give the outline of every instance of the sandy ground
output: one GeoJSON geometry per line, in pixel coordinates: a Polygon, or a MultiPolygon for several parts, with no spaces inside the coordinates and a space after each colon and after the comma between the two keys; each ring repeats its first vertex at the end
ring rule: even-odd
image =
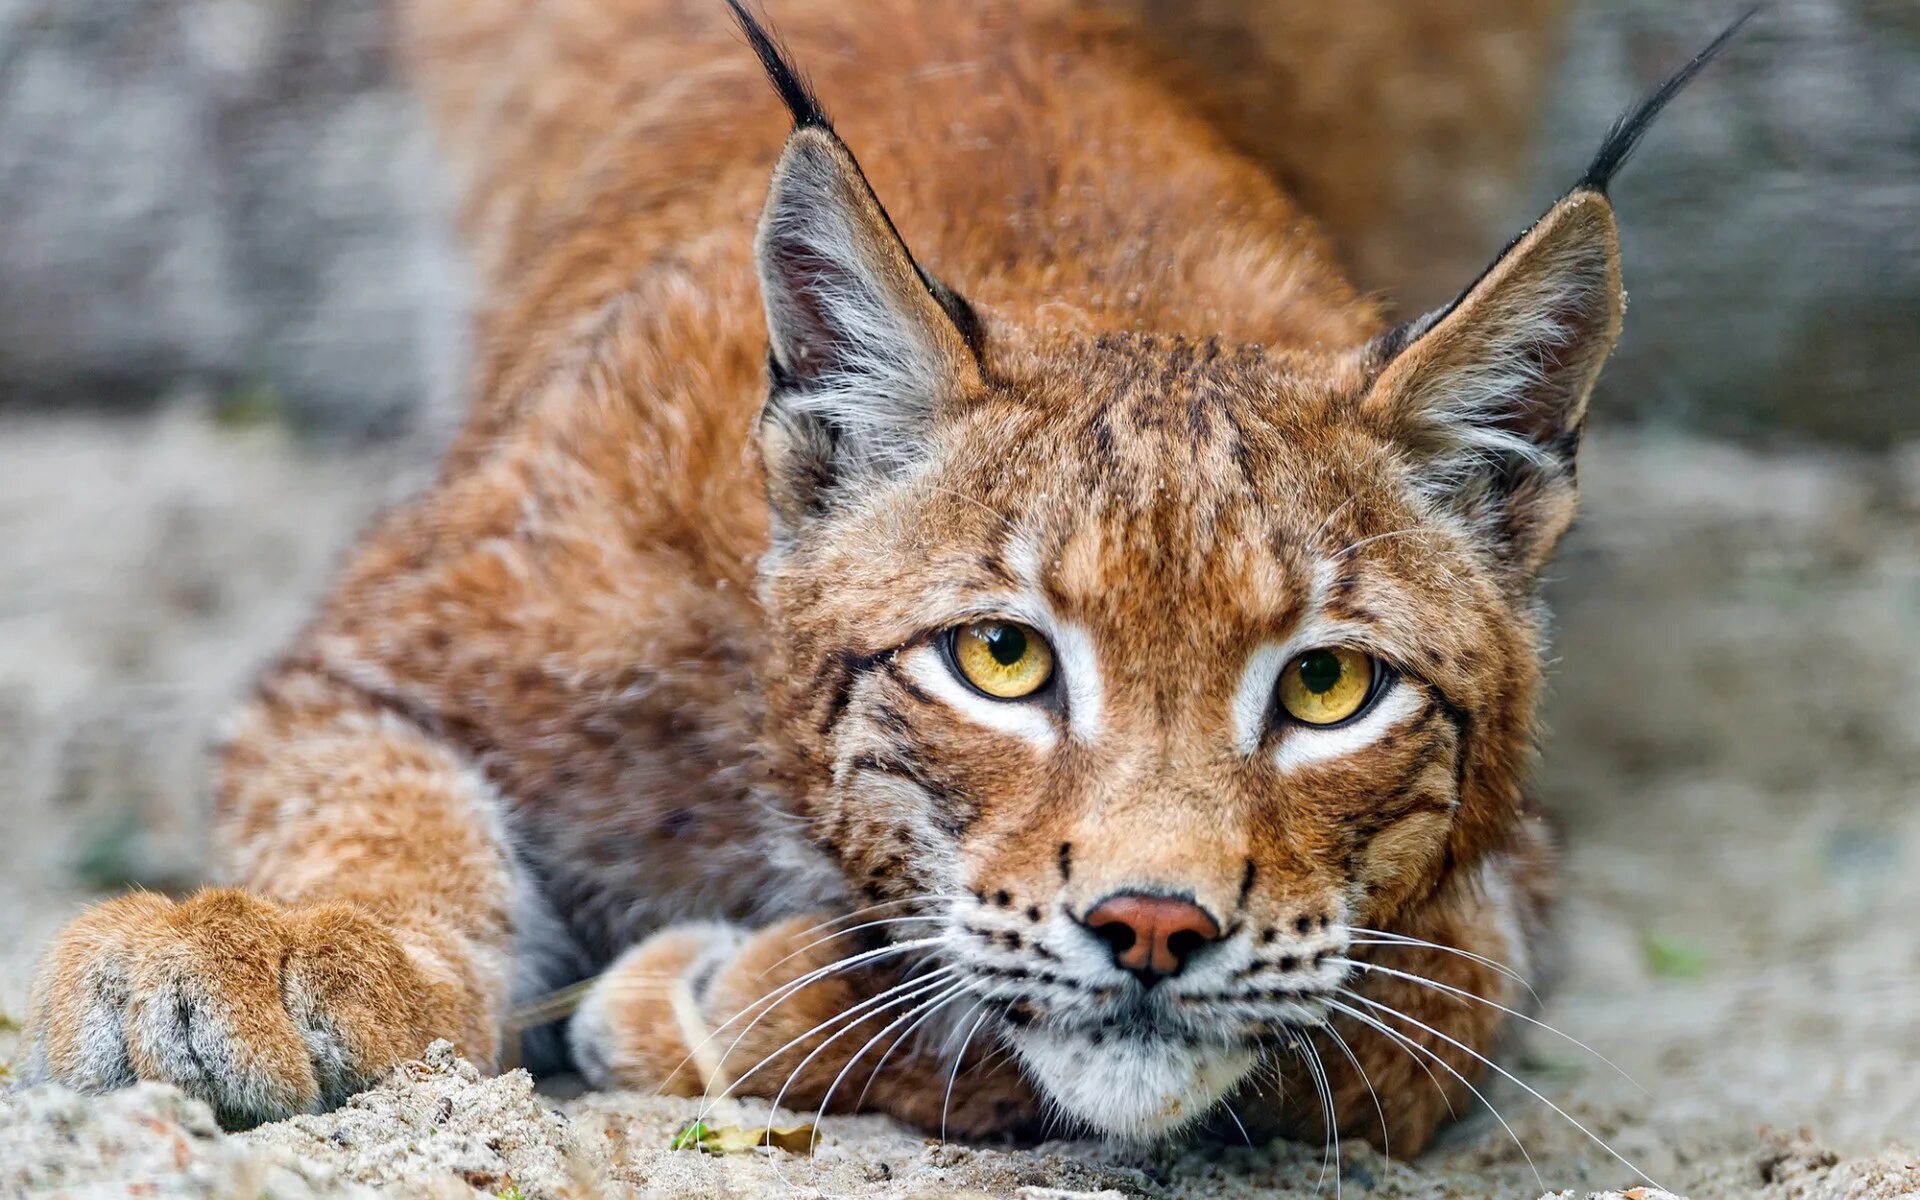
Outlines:
{"type": "MultiPolygon", "coordinates": [[[[1562,556],[1553,588],[1561,620],[1542,790],[1567,828],[1564,972],[1543,1017],[1632,1075],[1644,1093],[1585,1050],[1536,1030],[1512,1064],[1518,1076],[1669,1190],[1697,1198],[1920,1197],[1920,793],[1920,445],[1878,456],[1802,451],[1763,454],[1673,435],[1597,438],[1586,465],[1587,517],[1562,556]]],[[[297,625],[339,550],[374,509],[422,477],[420,450],[299,447],[272,428],[232,429],[181,403],[151,419],[9,418],[0,423],[0,913],[0,1014],[21,1015],[34,954],[63,920],[104,888],[190,881],[204,850],[202,747],[225,703],[297,625]]],[[[385,1187],[409,1194],[857,1195],[1054,1197],[1059,1192],[1179,1198],[1583,1196],[1647,1183],[1541,1101],[1512,1083],[1488,1090],[1513,1135],[1485,1111],[1470,1116],[1421,1162],[1401,1165],[1349,1145],[1324,1173],[1322,1146],[1140,1150],[1064,1143],[1026,1151],[934,1144],[875,1118],[827,1120],[813,1158],[774,1152],[723,1158],[665,1148],[693,1104],[614,1094],[563,1099],[517,1074],[484,1081],[438,1050],[341,1112],[225,1136],[200,1106],[160,1087],[90,1101],[48,1089],[0,1097],[0,1196],[157,1194],[297,1197],[385,1187]]]]}

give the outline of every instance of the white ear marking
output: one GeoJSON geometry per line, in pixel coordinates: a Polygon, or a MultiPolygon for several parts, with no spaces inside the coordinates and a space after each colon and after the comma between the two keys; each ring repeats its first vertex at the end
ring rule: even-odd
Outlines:
{"type": "Polygon", "coordinates": [[[1599,193],[1581,191],[1565,197],[1509,248],[1459,300],[1406,330],[1375,382],[1367,406],[1388,416],[1392,439],[1408,452],[1411,485],[1428,498],[1514,538],[1508,549],[1522,566],[1538,569],[1571,515],[1572,466],[1591,388],[1619,332],[1622,309],[1617,238],[1610,205],[1599,193]],[[1504,502],[1522,478],[1547,486],[1525,493],[1525,510],[1505,512],[1504,502]]]}
{"type": "Polygon", "coordinates": [[[1547,367],[1594,333],[1580,318],[1611,303],[1604,295],[1613,285],[1609,259],[1594,248],[1575,243],[1545,248],[1539,276],[1509,307],[1505,318],[1491,324],[1480,357],[1454,366],[1435,385],[1423,390],[1421,412],[1431,458],[1419,477],[1422,489],[1437,495],[1449,493],[1494,463],[1510,457],[1547,470],[1556,466],[1552,451],[1512,426],[1513,418],[1535,404],[1544,408],[1555,402],[1540,397],[1557,386],[1547,367]]]}

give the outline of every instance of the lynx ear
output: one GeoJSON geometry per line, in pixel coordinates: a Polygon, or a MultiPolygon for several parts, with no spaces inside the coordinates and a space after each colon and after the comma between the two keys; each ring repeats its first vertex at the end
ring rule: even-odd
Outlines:
{"type": "Polygon", "coordinates": [[[1527,574],[1538,570],[1572,518],[1575,501],[1574,464],[1590,391],[1619,333],[1623,305],[1616,233],[1611,206],[1599,191],[1580,190],[1563,199],[1500,257],[1477,283],[1451,306],[1395,333],[1376,350],[1390,359],[1371,389],[1366,405],[1387,420],[1393,437],[1410,453],[1421,489],[1484,527],[1527,574]]]}
{"type": "Polygon", "coordinates": [[[919,270],[843,144],[825,128],[801,128],[792,135],[776,170],[756,247],[769,333],[772,387],[762,422],[763,451],[777,509],[818,505],[824,485],[886,476],[920,457],[936,402],[978,383],[978,366],[961,321],[970,317],[959,298],[919,270]]]}
{"type": "Polygon", "coordinates": [[[1748,10],[1618,120],[1574,189],[1504,251],[1489,269],[1453,304],[1379,340],[1369,351],[1382,366],[1364,403],[1414,457],[1417,485],[1479,526],[1526,577],[1535,577],[1572,519],[1576,500],[1575,459],[1591,390],[1619,332],[1623,307],[1617,233],[1607,187],[1659,113],[1739,32],[1758,10],[1748,10]]]}
{"type": "Polygon", "coordinates": [[[727,2],[796,125],[775,169],[755,248],[769,335],[770,392],[759,431],[777,536],[826,503],[839,488],[895,473],[921,456],[938,400],[979,384],[976,317],[961,297],[919,267],[813,94],[775,38],[736,0],[727,2]]]}

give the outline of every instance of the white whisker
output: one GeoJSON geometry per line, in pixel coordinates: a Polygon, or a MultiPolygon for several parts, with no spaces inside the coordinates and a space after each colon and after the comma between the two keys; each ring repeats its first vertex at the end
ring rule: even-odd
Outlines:
{"type": "Polygon", "coordinates": [[[1425,1055],[1460,1082],[1483,1105],[1506,1132],[1522,1155],[1536,1179],[1536,1183],[1544,1194],[1547,1190],[1545,1182],[1524,1143],[1499,1111],[1482,1092],[1434,1051],[1420,1045],[1409,1037],[1387,1026],[1382,1022],[1346,1005],[1329,1000],[1330,1006],[1382,1035],[1403,1048],[1416,1063],[1422,1062],[1421,1055],[1425,1055]]]}
{"type": "Polygon", "coordinates": [[[1252,1148],[1254,1143],[1248,1131],[1235,1111],[1230,1102],[1221,1106],[1234,1124],[1248,1147],[1252,1148]]]}
{"type": "Polygon", "coordinates": [[[801,989],[821,979],[846,971],[891,954],[905,953],[941,944],[943,938],[935,937],[896,944],[857,954],[810,971],[744,1007],[737,1013],[711,1030],[698,1046],[692,1048],[668,1076],[668,1080],[727,1028],[752,1013],[756,1008],[760,1010],[735,1038],[720,1059],[722,1065],[730,1058],[741,1042],[767,1015],[801,989]]]}
{"type": "Polygon", "coordinates": [[[944,915],[911,915],[864,922],[847,929],[835,931],[808,943],[777,960],[759,973],[761,979],[775,968],[816,947],[842,937],[847,937],[865,930],[890,925],[915,922],[941,922],[947,919],[944,915]]]}
{"type": "Polygon", "coordinates": [[[1659,1183],[1540,1092],[1495,1062],[1448,1035],[1395,1009],[1343,988],[1344,994],[1378,1011],[1382,1011],[1456,1047],[1521,1088],[1548,1107],[1597,1144],[1611,1156],[1653,1186],[1660,1187],[1659,1183]]]}
{"type": "Polygon", "coordinates": [[[1372,1099],[1382,1132],[1382,1153],[1391,1156],[1389,1128],[1379,1096],[1367,1073],[1352,1049],[1332,1025],[1328,1024],[1325,1029],[1346,1058],[1354,1068],[1366,1086],[1372,1099]]]}
{"type": "MultiPolygon", "coordinates": [[[[818,1107],[816,1120],[824,1118],[832,1096],[846,1076],[871,1049],[890,1033],[920,1016],[949,997],[965,990],[968,985],[964,982],[955,983],[943,980],[946,990],[935,989],[938,994],[930,998],[923,998],[896,1017],[859,1048],[847,1061],[826,1090],[818,1107]]],[[[851,1111],[858,1112],[865,1097],[865,1090],[851,1111]]]]}
{"type": "Polygon", "coordinates": [[[1405,536],[1430,537],[1432,532],[1416,527],[1409,527],[1364,537],[1352,542],[1330,557],[1337,560],[1369,544],[1394,537],[1405,536]]]}
{"type": "Polygon", "coordinates": [[[953,1090],[968,1047],[980,1027],[993,1012],[988,1006],[992,996],[985,996],[976,1004],[979,1014],[961,1042],[949,1074],[943,1102],[941,1122],[941,1143],[946,1143],[948,1118],[953,1090]]]}
{"type": "Polygon", "coordinates": [[[1336,958],[1329,961],[1398,978],[1452,995],[1464,1001],[1478,1002],[1563,1039],[1607,1065],[1644,1095],[1652,1099],[1652,1094],[1615,1063],[1585,1043],[1549,1024],[1490,999],[1415,973],[1401,971],[1380,965],[1341,958],[1336,958]]]}
{"type": "Polygon", "coordinates": [[[939,900],[940,898],[931,894],[922,895],[874,903],[829,918],[798,932],[795,937],[806,937],[817,932],[831,928],[844,922],[854,920],[866,914],[904,905],[939,900]]]}
{"type": "Polygon", "coordinates": [[[967,982],[961,982],[943,994],[909,1026],[899,1034],[870,1071],[869,1078],[855,1104],[856,1111],[863,1108],[867,1096],[878,1076],[891,1056],[927,1021],[937,1014],[944,1007],[970,990],[967,982]]]}
{"type": "MultiPolygon", "coordinates": [[[[1316,1184],[1316,1191],[1324,1189],[1327,1174],[1330,1150],[1337,1154],[1338,1136],[1336,1125],[1335,1103],[1330,1080],[1326,1074],[1324,1065],[1308,1040],[1302,1038],[1298,1045],[1313,1081],[1323,1112],[1323,1154],[1321,1174],[1316,1184]]],[[[1334,1169],[1337,1200],[1340,1194],[1341,1186],[1338,1165],[1334,1169]]]]}
{"type": "Polygon", "coordinates": [[[775,1116],[792,1084],[818,1056],[841,1038],[873,1017],[902,1005],[910,1004],[941,988],[946,982],[941,977],[922,981],[901,995],[901,988],[891,988],[816,1025],[764,1058],[751,1070],[742,1075],[741,1080],[810,1037],[825,1030],[830,1024],[845,1021],[844,1026],[824,1039],[801,1059],[790,1071],[773,1098],[767,1125],[770,1142],[775,1116]]]}
{"type": "Polygon", "coordinates": [[[1503,975],[1527,990],[1538,1003],[1540,997],[1526,978],[1506,964],[1492,958],[1456,947],[1448,946],[1403,934],[1351,926],[1351,932],[1369,935],[1364,938],[1354,938],[1349,941],[1353,945],[1379,945],[1426,949],[1454,955],[1482,965],[1503,975]]]}
{"type": "MultiPolygon", "coordinates": [[[[849,1008],[835,1012],[764,1056],[752,1066],[731,1081],[719,1095],[710,1098],[699,1116],[703,1121],[714,1105],[725,1099],[737,1088],[760,1069],[809,1038],[841,1022],[851,1022],[840,1034],[861,1023],[863,1014],[878,1006],[883,1010],[904,999],[909,999],[910,986],[921,986],[923,991],[937,989],[938,981],[922,981],[921,985],[897,984],[849,1008]]],[[[840,1035],[835,1034],[805,1059],[803,1065],[840,1035]]],[[[788,1083],[799,1068],[789,1072],[788,1083]]],[[[784,1095],[784,1087],[779,1094],[784,1095]]]]}

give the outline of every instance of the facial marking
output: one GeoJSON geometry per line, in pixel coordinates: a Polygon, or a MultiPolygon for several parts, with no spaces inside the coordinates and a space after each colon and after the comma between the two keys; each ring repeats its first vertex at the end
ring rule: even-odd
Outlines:
{"type": "Polygon", "coordinates": [[[1379,890],[1391,889],[1405,879],[1424,872],[1442,849],[1452,822],[1449,814],[1434,811],[1414,812],[1375,835],[1363,853],[1356,880],[1363,888],[1379,890]]]}
{"type": "Polygon", "coordinates": [[[1069,729],[1075,739],[1085,744],[1092,744],[1100,733],[1102,710],[1102,687],[1097,658],[1090,634],[1077,623],[1055,620],[1049,625],[1040,627],[1052,637],[1062,684],[1066,692],[1069,729]]]}
{"type": "Polygon", "coordinates": [[[1320,728],[1294,723],[1287,728],[1274,752],[1274,765],[1283,771],[1332,760],[1350,754],[1375,742],[1394,726],[1416,714],[1421,706],[1421,696],[1411,687],[1389,684],[1390,690],[1375,701],[1370,709],[1350,723],[1330,728],[1320,728]]]}
{"type": "MultiPolygon", "coordinates": [[[[1342,646],[1366,647],[1378,640],[1378,631],[1329,617],[1325,606],[1336,571],[1332,563],[1321,561],[1314,568],[1309,600],[1299,626],[1283,641],[1260,644],[1249,655],[1230,704],[1232,743],[1238,753],[1250,757],[1258,752],[1266,737],[1280,675],[1295,658],[1312,650],[1342,646]]],[[[1376,698],[1371,707],[1357,719],[1337,727],[1319,728],[1298,722],[1290,723],[1274,755],[1275,766],[1284,770],[1338,758],[1370,745],[1393,726],[1419,712],[1420,696],[1411,688],[1389,684],[1390,690],[1376,698]]]]}
{"type": "Polygon", "coordinates": [[[1052,719],[1044,708],[1032,703],[996,700],[978,693],[957,679],[949,668],[941,651],[934,645],[922,645],[902,657],[901,668],[912,681],[955,711],[982,726],[1023,739],[1040,751],[1051,751],[1057,742],[1057,733],[1052,719]]]}
{"type": "MultiPolygon", "coordinates": [[[[1101,729],[1104,693],[1098,658],[1090,632],[1082,625],[1059,616],[1045,597],[1047,593],[1043,583],[1043,554],[1038,539],[1022,534],[1011,537],[1001,550],[1000,558],[1022,590],[1018,595],[989,598],[970,607],[1005,615],[1035,628],[1048,639],[1056,659],[1055,669],[1065,700],[1068,732],[1077,741],[1088,745],[1097,740],[1101,729]]],[[[995,728],[1009,728],[1007,724],[983,721],[995,728]]]]}
{"type": "Polygon", "coordinates": [[[1289,660],[1286,645],[1271,643],[1257,647],[1250,657],[1235,692],[1231,707],[1233,745],[1242,756],[1251,757],[1259,749],[1272,708],[1274,691],[1280,674],[1289,660]]]}

